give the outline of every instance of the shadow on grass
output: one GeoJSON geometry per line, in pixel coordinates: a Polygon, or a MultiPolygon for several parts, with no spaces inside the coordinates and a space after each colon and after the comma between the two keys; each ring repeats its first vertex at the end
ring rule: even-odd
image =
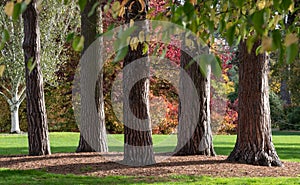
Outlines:
{"type": "MultiPolygon", "coordinates": [[[[153,179],[145,177],[144,178],[134,177],[109,176],[98,178],[100,177],[82,176],[78,176],[70,174],[66,175],[48,173],[44,171],[40,170],[18,170],[0,169],[0,184],[36,184],[41,185],[39,184],[51,185],[55,184],[59,185],[64,184],[102,184],[144,184],[145,182],[154,183],[153,179]]],[[[161,178],[159,182],[167,182],[167,179],[161,178]]]]}
{"type": "Polygon", "coordinates": [[[273,130],[272,135],[279,136],[287,136],[296,135],[300,136],[300,131],[274,131],[273,130]]]}

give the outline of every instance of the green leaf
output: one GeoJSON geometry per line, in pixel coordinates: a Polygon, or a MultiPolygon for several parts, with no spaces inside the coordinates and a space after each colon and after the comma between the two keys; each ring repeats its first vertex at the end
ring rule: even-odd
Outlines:
{"type": "Polygon", "coordinates": [[[286,51],[287,63],[290,64],[294,61],[298,54],[298,49],[299,51],[298,45],[299,44],[296,43],[292,44],[286,48],[286,51]]]}
{"type": "Polygon", "coordinates": [[[253,14],[252,18],[252,22],[254,26],[254,27],[257,32],[258,33],[262,35],[264,31],[263,29],[264,21],[264,11],[262,10],[263,11],[258,11],[253,14]]]}
{"type": "MultiPolygon", "coordinates": [[[[218,73],[217,64],[215,63],[219,63],[216,60],[215,56],[211,54],[205,54],[198,56],[199,60],[198,65],[200,66],[200,70],[203,76],[207,77],[207,71],[208,65],[210,65],[214,64],[214,73],[215,71],[217,75],[218,73]]],[[[195,59],[194,59],[194,60],[198,61],[195,59]]]]}
{"type": "Polygon", "coordinates": [[[84,46],[84,38],[83,36],[79,37],[81,36],[76,36],[73,41],[72,46],[75,51],[79,52],[83,50],[84,46]]]}
{"type": "Polygon", "coordinates": [[[251,51],[256,40],[256,37],[252,36],[249,36],[246,42],[247,48],[248,53],[251,53],[251,51]]]}
{"type": "Polygon", "coordinates": [[[92,16],[95,12],[97,8],[100,3],[98,2],[96,2],[93,6],[91,10],[88,14],[88,17],[92,16]]]}
{"type": "Polygon", "coordinates": [[[28,62],[27,63],[27,67],[29,71],[29,73],[31,73],[35,67],[36,66],[36,62],[33,63],[33,58],[30,58],[28,62]]]}
{"type": "Polygon", "coordinates": [[[116,57],[115,57],[113,62],[115,63],[120,61],[124,59],[126,56],[128,52],[129,48],[128,46],[124,47],[122,49],[118,50],[117,55],[116,53],[116,57]]]}
{"type": "Polygon", "coordinates": [[[80,9],[82,13],[87,3],[87,0],[78,0],[78,4],[80,8],[80,9]]]}
{"type": "Polygon", "coordinates": [[[227,29],[226,38],[227,40],[229,45],[232,46],[234,41],[235,32],[236,26],[234,23],[231,27],[229,27],[228,31],[227,29]]]}
{"type": "Polygon", "coordinates": [[[144,55],[148,53],[149,49],[149,45],[145,42],[143,44],[143,53],[142,54],[144,55]]]}
{"type": "Polygon", "coordinates": [[[221,19],[218,26],[218,32],[222,33],[226,26],[225,20],[223,19],[221,19]]]}
{"type": "Polygon", "coordinates": [[[14,7],[13,14],[12,16],[13,20],[17,20],[22,13],[22,4],[20,3],[16,3],[14,7]]]}
{"type": "Polygon", "coordinates": [[[120,50],[126,45],[128,37],[130,37],[131,34],[135,31],[137,27],[136,26],[132,26],[132,27],[127,28],[124,30],[120,29],[119,34],[118,32],[118,37],[116,41],[114,41],[113,45],[115,50],[120,50]]]}
{"type": "Polygon", "coordinates": [[[215,76],[219,78],[220,77],[221,77],[222,72],[222,68],[221,66],[222,62],[220,58],[215,56],[212,57],[214,58],[211,63],[211,68],[212,72],[215,76]]]}
{"type": "Polygon", "coordinates": [[[192,20],[191,19],[194,13],[195,9],[193,5],[188,1],[186,1],[183,7],[183,10],[186,15],[188,18],[188,20],[192,20]]]}
{"type": "Polygon", "coordinates": [[[273,43],[272,41],[273,48],[274,50],[278,48],[280,48],[281,44],[281,34],[279,30],[274,30],[272,33],[272,37],[273,43]]]}
{"type": "Polygon", "coordinates": [[[4,42],[8,42],[10,39],[10,35],[8,31],[9,30],[4,29],[2,33],[2,38],[1,36],[2,40],[0,41],[4,42]]]}
{"type": "Polygon", "coordinates": [[[22,2],[21,7],[21,13],[22,13],[26,10],[27,6],[27,3],[26,2],[22,2]]]}
{"type": "Polygon", "coordinates": [[[5,47],[6,41],[7,43],[10,39],[10,36],[8,31],[5,29],[4,29],[1,36],[0,50],[1,50],[5,47]]]}
{"type": "Polygon", "coordinates": [[[282,0],[281,7],[282,10],[287,11],[288,10],[290,6],[293,2],[292,0],[282,0]]]}
{"type": "Polygon", "coordinates": [[[263,46],[258,46],[256,49],[256,56],[258,56],[260,54],[262,47],[263,46]]]}
{"type": "Polygon", "coordinates": [[[70,42],[74,39],[75,33],[74,32],[70,33],[69,33],[66,38],[67,43],[68,42],[70,42]]]}

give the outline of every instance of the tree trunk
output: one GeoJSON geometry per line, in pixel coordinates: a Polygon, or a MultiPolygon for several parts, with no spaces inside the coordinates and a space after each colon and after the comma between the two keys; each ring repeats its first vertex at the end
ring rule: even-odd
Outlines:
{"type": "MultiPolygon", "coordinates": [[[[288,89],[288,87],[287,80],[283,79],[282,78],[280,85],[280,94],[281,98],[284,102],[284,105],[291,105],[291,100],[290,93],[288,89]]],[[[289,69],[284,69],[287,70],[289,69]]]]}
{"type": "MultiPolygon", "coordinates": [[[[215,156],[215,152],[213,147],[212,138],[211,124],[210,117],[210,72],[210,65],[206,72],[206,77],[202,72],[207,69],[201,69],[197,62],[190,63],[194,58],[182,50],[181,55],[180,63],[182,70],[180,75],[179,94],[180,99],[179,106],[179,113],[178,117],[179,121],[178,130],[178,140],[176,150],[175,149],[176,155],[200,155],[215,156]],[[191,91],[192,88],[195,88],[198,97],[190,97],[195,96],[191,91]],[[193,84],[192,85],[187,82],[191,80],[193,84]]],[[[186,47],[184,50],[189,52],[191,48],[187,46],[181,46],[186,47]]],[[[195,54],[197,51],[196,49],[190,52],[195,54]]]]}
{"type": "Polygon", "coordinates": [[[237,140],[234,148],[227,160],[232,162],[236,162],[267,166],[283,166],[277,154],[272,141],[269,96],[268,75],[268,56],[265,54],[260,54],[256,57],[256,48],[260,45],[260,41],[255,43],[250,54],[247,51],[247,47],[245,42],[241,42],[239,46],[239,92],[238,96],[239,100],[238,111],[239,111],[237,140]]]}
{"type": "MultiPolygon", "coordinates": [[[[105,124],[104,103],[103,90],[103,71],[100,69],[97,79],[95,89],[95,101],[97,110],[97,114],[99,119],[99,124],[95,124],[94,121],[88,121],[85,119],[81,119],[81,131],[79,143],[76,152],[106,152],[108,151],[106,131],[105,124]],[[96,127],[95,129],[93,125],[96,127]]],[[[101,42],[103,41],[97,38],[97,29],[99,25],[99,20],[102,19],[102,14],[99,15],[97,11],[92,15],[88,16],[93,7],[99,0],[92,0],[87,2],[84,10],[81,15],[81,32],[85,39],[84,44],[84,48],[81,55],[83,55],[87,50],[96,40],[101,42]]],[[[96,60],[96,63],[91,63],[92,61],[88,60],[83,62],[89,62],[88,66],[89,65],[93,65],[92,68],[98,68],[102,65],[98,63],[99,57],[101,57],[100,50],[100,45],[97,45],[95,57],[92,57],[91,60],[96,60]],[[94,66],[98,64],[99,66],[94,66]]],[[[81,93],[81,106],[82,104],[81,113],[81,118],[88,116],[89,113],[86,112],[87,109],[83,108],[88,101],[86,96],[81,93]]],[[[84,72],[88,72],[95,73],[90,70],[81,70],[84,72]]],[[[84,88],[80,90],[87,91],[91,91],[88,89],[84,88]]],[[[82,79],[86,74],[81,74],[82,79]]],[[[92,106],[91,104],[86,106],[92,106]]]]}
{"type": "Polygon", "coordinates": [[[21,106],[17,103],[18,104],[13,104],[10,106],[11,118],[11,131],[10,133],[16,134],[20,134],[21,132],[19,122],[19,106],[21,106]]]}
{"type": "MultiPolygon", "coordinates": [[[[155,163],[153,148],[150,114],[149,93],[150,61],[149,63],[148,53],[143,54],[143,50],[144,46],[143,43],[139,43],[136,50],[135,50],[129,46],[129,50],[124,60],[123,86],[124,96],[124,101],[123,108],[124,114],[123,118],[124,124],[124,159],[123,161],[125,164],[137,166],[150,165],[155,163]]],[[[142,7],[139,1],[135,1],[129,0],[126,5],[127,8],[125,13],[126,23],[128,23],[132,20],[136,21],[145,20],[147,11],[148,1],[143,1],[147,7],[142,7]]],[[[138,31],[147,32],[149,26],[145,23],[144,27],[138,31]]],[[[135,32],[134,34],[138,35],[139,33],[135,32]]]]}
{"type": "Polygon", "coordinates": [[[44,96],[43,81],[42,75],[40,67],[40,36],[38,18],[38,13],[36,0],[32,0],[23,14],[24,24],[24,41],[23,46],[25,58],[26,80],[27,113],[28,127],[29,155],[46,155],[51,154],[50,149],[50,145],[49,141],[47,119],[44,96]],[[30,67],[33,67],[31,71],[30,67]]]}

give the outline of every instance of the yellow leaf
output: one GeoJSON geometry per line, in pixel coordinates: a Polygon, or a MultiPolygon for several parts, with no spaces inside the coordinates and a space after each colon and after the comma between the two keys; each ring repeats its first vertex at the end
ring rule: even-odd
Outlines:
{"type": "Polygon", "coordinates": [[[125,13],[125,7],[121,7],[119,12],[118,16],[123,18],[125,13]]]}
{"type": "Polygon", "coordinates": [[[298,42],[298,38],[296,34],[290,33],[286,36],[284,44],[286,45],[284,46],[289,46],[293,44],[298,42]]]}
{"type": "Polygon", "coordinates": [[[268,37],[263,37],[262,40],[262,49],[265,51],[271,51],[272,49],[272,38],[268,37]]]}
{"type": "Polygon", "coordinates": [[[226,29],[228,30],[233,24],[232,22],[228,22],[226,25],[226,29]]]}
{"type": "Polygon", "coordinates": [[[0,77],[2,77],[5,69],[5,65],[0,65],[0,77]]]}
{"type": "Polygon", "coordinates": [[[17,0],[17,3],[20,3],[24,0],[17,0]]]}
{"type": "Polygon", "coordinates": [[[288,10],[291,12],[294,12],[294,3],[293,1],[288,10]]]}
{"type": "Polygon", "coordinates": [[[113,3],[112,6],[112,10],[115,12],[119,10],[121,6],[119,2],[117,1],[113,3]]]}
{"type": "Polygon", "coordinates": [[[132,50],[137,50],[137,49],[139,42],[138,38],[137,37],[133,37],[135,38],[132,38],[130,42],[130,46],[132,50]]]}
{"type": "Polygon", "coordinates": [[[257,6],[259,10],[260,10],[264,9],[266,5],[266,1],[265,0],[261,0],[257,2],[257,6]]]}
{"type": "Polygon", "coordinates": [[[11,17],[13,14],[14,6],[14,2],[10,2],[12,1],[8,2],[7,3],[5,6],[4,11],[7,15],[11,17]]]}
{"type": "Polygon", "coordinates": [[[144,31],[140,31],[142,32],[139,32],[139,39],[140,43],[144,42],[145,38],[145,36],[144,31]]]}
{"type": "Polygon", "coordinates": [[[104,12],[107,13],[108,12],[110,8],[108,4],[106,4],[103,8],[104,12]]]}
{"type": "Polygon", "coordinates": [[[134,24],[134,20],[132,18],[130,21],[130,26],[131,28],[134,24]]]}
{"type": "Polygon", "coordinates": [[[27,5],[30,4],[31,0],[25,0],[25,2],[27,5]]]}
{"type": "Polygon", "coordinates": [[[190,0],[190,3],[194,5],[197,3],[197,0],[190,0]]]}

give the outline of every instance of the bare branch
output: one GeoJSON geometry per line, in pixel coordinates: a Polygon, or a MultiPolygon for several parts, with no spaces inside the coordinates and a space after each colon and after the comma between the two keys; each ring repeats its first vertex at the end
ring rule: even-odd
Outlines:
{"type": "Polygon", "coordinates": [[[0,95],[2,95],[10,106],[13,105],[12,101],[2,92],[0,92],[0,95]]]}

